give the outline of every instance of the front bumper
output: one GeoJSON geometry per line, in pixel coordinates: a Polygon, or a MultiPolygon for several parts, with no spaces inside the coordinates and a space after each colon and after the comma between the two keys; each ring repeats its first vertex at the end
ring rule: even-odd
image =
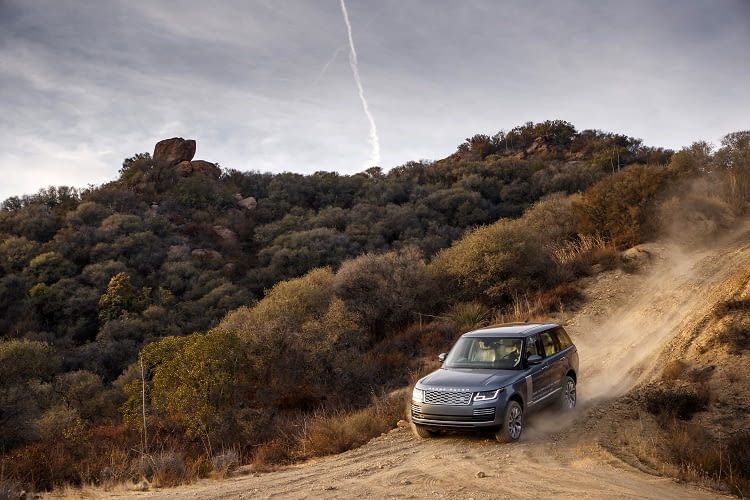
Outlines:
{"type": "Polygon", "coordinates": [[[464,405],[437,405],[411,400],[411,418],[414,423],[430,427],[465,429],[470,428],[483,428],[496,427],[501,424],[502,416],[500,409],[500,400],[496,401],[464,405]]]}

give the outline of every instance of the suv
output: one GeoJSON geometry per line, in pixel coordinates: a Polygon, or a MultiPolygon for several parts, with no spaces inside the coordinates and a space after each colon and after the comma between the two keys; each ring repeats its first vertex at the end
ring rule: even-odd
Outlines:
{"type": "Polygon", "coordinates": [[[541,324],[518,323],[499,325],[472,331],[462,335],[450,351],[439,355],[442,367],[418,381],[413,389],[411,408],[412,423],[416,434],[423,438],[431,437],[440,429],[467,429],[494,430],[497,441],[506,442],[518,440],[522,432],[525,414],[554,402],[563,410],[572,410],[576,404],[576,390],[579,353],[561,325],[549,323],[541,324]]]}

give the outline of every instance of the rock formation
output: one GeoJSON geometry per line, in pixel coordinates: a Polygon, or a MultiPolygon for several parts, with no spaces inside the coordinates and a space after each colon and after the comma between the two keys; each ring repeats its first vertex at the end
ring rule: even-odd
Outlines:
{"type": "Polygon", "coordinates": [[[240,194],[237,199],[237,204],[245,209],[250,210],[254,209],[257,205],[257,200],[251,196],[246,198],[242,198],[240,194]]]}
{"type": "Polygon", "coordinates": [[[178,174],[185,177],[195,174],[198,174],[217,179],[221,176],[221,171],[218,166],[210,162],[202,160],[193,160],[196,149],[196,140],[177,138],[172,138],[159,141],[155,146],[153,157],[156,163],[165,164],[170,166],[174,166],[178,174]]]}
{"type": "Polygon", "coordinates": [[[153,158],[156,162],[162,162],[171,165],[176,165],[181,162],[186,161],[190,161],[194,157],[196,149],[196,144],[195,140],[186,140],[182,138],[172,138],[160,141],[156,144],[154,149],[153,158]]]}

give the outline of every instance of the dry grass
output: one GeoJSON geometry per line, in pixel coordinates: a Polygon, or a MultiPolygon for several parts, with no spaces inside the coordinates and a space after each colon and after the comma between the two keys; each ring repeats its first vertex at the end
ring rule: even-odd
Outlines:
{"type": "Polygon", "coordinates": [[[0,500],[17,500],[22,497],[23,489],[20,484],[14,481],[0,478],[0,500]]]}
{"type": "Polygon", "coordinates": [[[590,273],[592,266],[599,264],[604,270],[615,268],[619,262],[619,252],[606,242],[604,238],[598,235],[579,235],[576,239],[564,241],[551,247],[551,254],[557,268],[558,281],[565,282],[571,281],[580,276],[590,273]]]}
{"type": "Polygon", "coordinates": [[[673,420],[667,426],[669,459],[677,468],[681,479],[713,486],[724,484],[735,494],[743,498],[750,493],[750,431],[746,431],[722,440],[717,438],[698,425],[673,420]]]}
{"type": "Polygon", "coordinates": [[[237,449],[231,448],[223,451],[211,458],[211,466],[213,473],[219,477],[227,477],[239,467],[240,463],[240,455],[237,449]]]}
{"type": "Polygon", "coordinates": [[[278,465],[309,458],[334,454],[356,448],[395,427],[397,421],[404,418],[404,407],[403,398],[397,395],[374,398],[372,404],[366,408],[350,412],[338,411],[321,411],[304,417],[298,427],[296,435],[289,435],[260,446],[256,451],[253,458],[253,464],[257,470],[272,470],[278,465]]]}
{"type": "Polygon", "coordinates": [[[477,328],[486,325],[491,314],[490,310],[482,304],[477,302],[461,302],[452,306],[447,316],[454,322],[458,330],[463,333],[477,328]]]}
{"type": "Polygon", "coordinates": [[[560,321],[564,320],[566,308],[572,306],[582,298],[582,294],[579,288],[573,283],[563,283],[555,287],[543,290],[531,295],[527,294],[515,296],[510,306],[496,313],[491,324],[496,324],[512,322],[540,322],[547,321],[551,313],[559,315],[560,321]]]}

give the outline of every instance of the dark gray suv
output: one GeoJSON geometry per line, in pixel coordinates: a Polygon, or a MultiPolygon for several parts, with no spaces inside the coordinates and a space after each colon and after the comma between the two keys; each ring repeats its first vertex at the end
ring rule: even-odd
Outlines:
{"type": "Polygon", "coordinates": [[[442,367],[418,381],[413,390],[411,409],[412,422],[417,436],[425,438],[442,429],[493,429],[499,442],[517,441],[522,433],[525,415],[551,403],[557,403],[561,409],[570,410],[575,407],[578,366],[578,353],[569,336],[560,325],[551,323],[539,324],[519,323],[494,326],[470,332],[461,336],[449,353],[439,355],[442,367]]]}

